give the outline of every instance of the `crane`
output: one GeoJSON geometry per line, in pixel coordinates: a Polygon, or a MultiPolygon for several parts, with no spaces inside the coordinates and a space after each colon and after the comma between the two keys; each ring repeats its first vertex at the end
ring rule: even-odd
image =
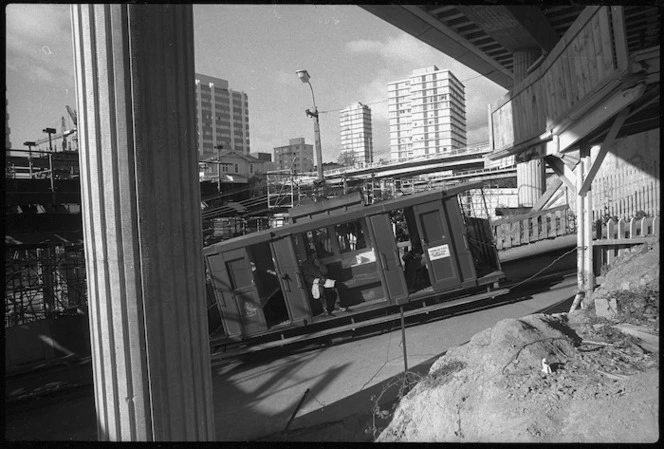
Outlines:
{"type": "MultiPolygon", "coordinates": [[[[53,134],[51,138],[53,140],[65,137],[70,135],[76,132],[76,130],[75,129],[71,129],[57,134],[53,134]]],[[[35,141],[35,146],[38,146],[45,143],[49,142],[49,139],[50,138],[46,137],[35,141]]]]}
{"type": "MultiPolygon", "coordinates": [[[[77,115],[76,111],[72,109],[69,105],[66,105],[66,109],[72,120],[72,122],[74,126],[74,130],[77,130],[77,115]]],[[[71,149],[75,151],[78,151],[78,146],[77,133],[73,138],[73,145],[70,145],[71,149]]]]}
{"type": "MultiPolygon", "coordinates": [[[[57,134],[53,134],[51,137],[53,140],[61,138],[63,139],[63,150],[67,150],[67,144],[66,140],[67,136],[74,134],[77,130],[77,116],[76,111],[71,108],[70,106],[66,105],[66,109],[73,122],[74,128],[66,131],[66,124],[64,115],[61,119],[61,132],[57,134]]],[[[45,138],[39,139],[35,141],[35,147],[40,145],[48,142],[50,138],[46,137],[45,138]]],[[[75,135],[73,138],[74,144],[69,146],[72,150],[76,151],[77,145],[77,139],[75,135]]]]}
{"type": "Polygon", "coordinates": [[[76,126],[77,128],[77,116],[76,111],[72,110],[69,105],[66,105],[66,107],[67,111],[71,118],[75,128],[76,126]]]}
{"type": "Polygon", "coordinates": [[[63,115],[61,118],[61,123],[62,141],[62,151],[66,151],[67,150],[66,127],[65,117],[63,115]]]}

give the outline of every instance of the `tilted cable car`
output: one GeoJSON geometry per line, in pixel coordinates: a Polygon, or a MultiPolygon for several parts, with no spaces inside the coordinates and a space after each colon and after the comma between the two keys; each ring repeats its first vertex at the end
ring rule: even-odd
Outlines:
{"type": "MultiPolygon", "coordinates": [[[[400,306],[442,295],[466,294],[498,287],[498,282],[504,278],[488,220],[464,216],[458,201],[458,193],[478,185],[465,185],[447,189],[410,195],[366,206],[356,197],[343,197],[296,208],[291,211],[292,224],[230,239],[204,248],[211,290],[210,309],[218,311],[224,335],[216,339],[217,343],[248,340],[272,335],[284,337],[284,332],[297,328],[301,334],[316,330],[316,325],[336,320],[343,326],[342,318],[359,317],[366,311],[400,306]],[[336,281],[335,290],[322,289],[321,298],[316,300],[313,285],[306,278],[302,269],[309,252],[328,268],[325,277],[336,281]],[[340,295],[341,305],[351,310],[328,315],[324,313],[324,302],[330,295],[340,295]]],[[[477,295],[482,300],[492,295],[477,295]]]]}

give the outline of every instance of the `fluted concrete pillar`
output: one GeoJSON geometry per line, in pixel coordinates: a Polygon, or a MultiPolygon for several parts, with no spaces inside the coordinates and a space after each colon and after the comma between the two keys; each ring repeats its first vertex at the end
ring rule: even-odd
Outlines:
{"type": "MultiPolygon", "coordinates": [[[[545,164],[542,160],[533,160],[517,164],[517,181],[519,206],[533,207],[546,190],[545,164]]],[[[514,52],[513,56],[514,60],[514,69],[513,69],[515,85],[527,77],[527,70],[536,60],[540,54],[539,48],[530,48],[514,52]]]]}
{"type": "Polygon", "coordinates": [[[206,440],[214,438],[211,377],[208,345],[197,156],[195,137],[193,20],[192,6],[116,4],[112,5],[77,5],[71,6],[76,79],[83,219],[95,396],[100,440],[206,440]]]}
{"type": "Polygon", "coordinates": [[[543,159],[536,159],[517,164],[517,182],[519,206],[532,207],[542,195],[546,189],[545,168],[545,163],[543,159]]]}

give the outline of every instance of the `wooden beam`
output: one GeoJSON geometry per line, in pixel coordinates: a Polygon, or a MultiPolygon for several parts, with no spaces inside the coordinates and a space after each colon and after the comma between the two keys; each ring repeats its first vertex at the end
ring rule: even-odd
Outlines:
{"type": "Polygon", "coordinates": [[[599,105],[591,112],[586,115],[570,126],[564,132],[559,135],[560,139],[560,146],[559,151],[564,151],[575,144],[595,130],[618,112],[626,108],[643,95],[646,85],[643,83],[626,90],[618,92],[599,105]]]}
{"type": "Polygon", "coordinates": [[[613,146],[617,135],[626,119],[630,113],[630,108],[628,107],[621,111],[615,119],[607,136],[603,143],[601,144],[599,152],[596,158],[593,162],[583,182],[579,189],[579,195],[584,196],[590,189],[593,180],[610,148],[613,146]]]}
{"type": "Polygon", "coordinates": [[[542,210],[548,202],[559,189],[563,182],[561,178],[555,178],[552,184],[538,200],[531,210],[533,212],[542,210]]]}
{"type": "Polygon", "coordinates": [[[613,28],[616,57],[617,66],[619,70],[628,67],[628,50],[625,25],[624,8],[623,6],[611,6],[611,13],[613,28]]]}
{"type": "Polygon", "coordinates": [[[570,180],[574,175],[573,170],[566,166],[561,159],[555,156],[548,155],[544,157],[544,161],[551,167],[556,175],[574,192],[576,191],[576,187],[575,183],[570,180]]]}

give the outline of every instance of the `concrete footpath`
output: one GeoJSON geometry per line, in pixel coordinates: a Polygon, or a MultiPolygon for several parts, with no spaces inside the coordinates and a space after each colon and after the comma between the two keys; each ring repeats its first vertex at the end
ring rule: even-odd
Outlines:
{"type": "MultiPolygon", "coordinates": [[[[400,374],[405,370],[401,329],[396,324],[378,334],[356,338],[340,344],[320,345],[303,350],[278,350],[254,354],[240,359],[213,363],[212,369],[216,439],[221,441],[283,440],[294,441],[372,441],[373,419],[372,410],[379,396],[381,405],[388,404],[397,396],[400,374]],[[285,435],[281,434],[306,391],[302,405],[285,435]]],[[[88,358],[65,360],[20,372],[5,373],[6,406],[5,435],[6,440],[96,440],[96,426],[91,363],[88,358]]],[[[515,318],[541,311],[550,313],[567,311],[575,292],[575,276],[553,276],[520,290],[497,298],[480,310],[459,309],[455,315],[405,328],[408,369],[425,376],[432,363],[453,346],[463,344],[473,335],[505,318],[515,318]]],[[[514,277],[527,275],[538,267],[543,267],[557,256],[546,256],[523,265],[528,268],[505,267],[514,277]]],[[[567,265],[576,261],[572,253],[567,258],[567,265]]]]}

